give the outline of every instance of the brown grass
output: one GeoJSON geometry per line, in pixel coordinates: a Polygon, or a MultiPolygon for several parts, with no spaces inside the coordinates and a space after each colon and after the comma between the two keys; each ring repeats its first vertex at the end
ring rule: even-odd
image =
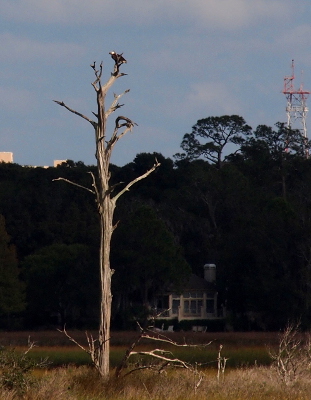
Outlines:
{"type": "MultiPolygon", "coordinates": [[[[35,385],[30,387],[23,398],[27,400],[124,400],[185,400],[280,400],[309,400],[311,391],[311,374],[308,370],[303,377],[292,385],[285,388],[274,370],[267,366],[253,366],[255,357],[259,354],[267,351],[266,347],[273,347],[277,345],[279,340],[279,335],[275,333],[261,333],[257,332],[237,333],[205,333],[179,332],[166,335],[176,341],[191,343],[207,343],[213,339],[213,343],[205,350],[214,358],[221,343],[223,347],[223,356],[230,358],[224,377],[218,381],[216,362],[211,368],[200,370],[204,377],[196,391],[195,386],[199,379],[199,375],[193,372],[185,370],[171,370],[158,374],[148,370],[136,372],[124,378],[117,380],[112,378],[107,382],[103,382],[93,368],[85,366],[70,365],[66,367],[60,367],[44,371],[34,371],[35,385]],[[237,353],[240,361],[231,369],[230,364],[237,353]],[[246,360],[254,360],[242,362],[244,355],[246,360]],[[248,366],[241,369],[241,365],[248,366]]],[[[17,347],[26,346],[29,337],[39,346],[33,349],[33,354],[45,354],[49,356],[54,352],[64,355],[79,353],[79,357],[83,352],[75,347],[64,335],[57,331],[37,332],[1,332],[0,337],[0,345],[17,347]]],[[[125,349],[137,336],[138,332],[112,332],[112,353],[117,355],[116,362],[120,359],[125,349]]],[[[20,398],[13,391],[5,391],[0,388],[0,400],[11,400],[20,398]]],[[[71,335],[81,342],[85,343],[85,332],[71,331],[71,335]]],[[[140,347],[146,349],[153,347],[151,341],[144,341],[140,347]]],[[[201,356],[200,350],[192,353],[193,362],[201,356]]]]}
{"type": "Polygon", "coordinates": [[[301,381],[290,387],[284,388],[271,368],[254,368],[233,370],[226,373],[223,381],[218,382],[216,372],[211,370],[205,371],[202,383],[195,392],[194,386],[199,376],[189,371],[170,371],[160,374],[155,374],[149,371],[139,372],[117,381],[112,379],[107,382],[101,380],[93,369],[86,367],[61,368],[48,372],[37,381],[37,385],[28,390],[25,396],[26,400],[45,400],[49,399],[58,400],[158,400],[248,400],[310,400],[311,384],[310,379],[301,381]]]}

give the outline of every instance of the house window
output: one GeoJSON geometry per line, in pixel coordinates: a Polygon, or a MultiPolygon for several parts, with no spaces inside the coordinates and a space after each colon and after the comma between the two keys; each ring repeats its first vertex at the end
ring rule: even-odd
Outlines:
{"type": "Polygon", "coordinates": [[[213,313],[215,312],[214,305],[214,299],[207,299],[206,302],[206,312],[209,313],[213,313]]]}
{"type": "Polygon", "coordinates": [[[197,298],[202,299],[203,297],[203,292],[185,292],[187,293],[183,293],[183,297],[186,298],[197,298]]]}
{"type": "Polygon", "coordinates": [[[178,310],[180,305],[180,299],[173,299],[172,302],[172,314],[178,314],[178,310]]]}
{"type": "Polygon", "coordinates": [[[185,300],[184,303],[184,312],[185,314],[196,315],[201,315],[201,308],[203,305],[203,300],[201,299],[197,299],[195,300],[185,300]]]}

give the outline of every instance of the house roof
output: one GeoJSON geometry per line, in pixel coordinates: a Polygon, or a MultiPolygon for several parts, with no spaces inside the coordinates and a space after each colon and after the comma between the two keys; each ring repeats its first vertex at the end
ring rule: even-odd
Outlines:
{"type": "MultiPolygon", "coordinates": [[[[216,288],[214,283],[208,281],[194,274],[191,274],[187,282],[186,281],[184,285],[181,285],[180,289],[178,290],[179,294],[181,292],[185,292],[202,291],[210,293],[214,293],[216,292],[216,288]]],[[[176,291],[175,287],[169,286],[167,292],[171,293],[176,291]]]]}
{"type": "Polygon", "coordinates": [[[200,290],[203,291],[214,292],[216,291],[215,286],[215,284],[207,281],[205,279],[198,276],[192,273],[189,280],[186,284],[184,288],[184,291],[192,291],[196,290],[196,291],[200,290]]]}

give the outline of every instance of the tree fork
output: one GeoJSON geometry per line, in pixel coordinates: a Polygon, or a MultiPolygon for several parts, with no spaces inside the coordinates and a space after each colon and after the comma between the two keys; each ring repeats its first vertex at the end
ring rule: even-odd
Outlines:
{"type": "Polygon", "coordinates": [[[135,123],[128,118],[123,116],[118,116],[115,121],[115,128],[109,140],[106,139],[106,123],[109,116],[122,106],[117,102],[128,90],[119,95],[114,95],[114,100],[106,112],[105,107],[105,101],[107,93],[116,80],[126,74],[120,73],[119,69],[122,64],[115,61],[113,72],[107,81],[103,86],[101,81],[103,69],[103,62],[97,70],[95,61],[91,66],[94,71],[95,79],[92,85],[96,93],[97,99],[97,113],[93,113],[97,120],[96,122],[66,105],[63,101],[54,101],[61,106],[91,123],[95,131],[96,156],[98,173],[98,183],[93,175],[92,189],[87,188],[66,180],[65,181],[81,187],[95,194],[100,220],[100,232],[101,232],[100,243],[99,265],[100,271],[100,290],[101,300],[98,339],[94,339],[86,333],[88,344],[88,349],[84,347],[77,342],[68,334],[64,327],[63,331],[67,337],[85,351],[90,354],[92,361],[102,377],[107,378],[109,374],[110,336],[111,306],[112,301],[111,282],[113,271],[110,266],[110,257],[111,239],[113,232],[116,227],[113,223],[113,218],[117,200],[123,194],[130,189],[133,184],[145,178],[159,167],[160,163],[156,160],[153,166],[142,175],[129,182],[123,189],[119,190],[116,194],[112,195],[117,185],[110,186],[109,182],[110,178],[110,172],[109,168],[112,152],[117,142],[121,138],[134,127],[135,123]]]}

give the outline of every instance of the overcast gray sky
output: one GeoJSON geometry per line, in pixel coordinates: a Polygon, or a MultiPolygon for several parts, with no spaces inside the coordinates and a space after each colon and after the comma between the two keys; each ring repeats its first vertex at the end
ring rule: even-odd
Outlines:
{"type": "Polygon", "coordinates": [[[112,161],[120,166],[132,161],[137,153],[158,151],[168,158],[180,150],[180,143],[184,134],[189,132],[198,119],[229,114],[240,114],[253,129],[260,124],[272,125],[278,121],[286,121],[285,109],[286,101],[282,92],[284,76],[291,73],[291,59],[295,60],[296,82],[299,87],[302,69],[304,88],[311,91],[311,17],[311,0],[73,0],[0,0],[0,120],[0,151],[13,151],[15,163],[25,165],[52,165],[54,159],[70,159],[95,165],[94,148],[94,136],[91,124],[53,103],[53,99],[61,100],[71,107],[91,117],[96,108],[96,97],[91,83],[94,77],[90,64],[95,60],[104,63],[104,77],[108,78],[113,66],[109,51],[122,52],[128,63],[121,68],[128,75],[118,80],[111,93],[120,93],[129,88],[130,92],[122,98],[123,108],[117,111],[138,123],[133,132],[118,142],[112,161]]]}

